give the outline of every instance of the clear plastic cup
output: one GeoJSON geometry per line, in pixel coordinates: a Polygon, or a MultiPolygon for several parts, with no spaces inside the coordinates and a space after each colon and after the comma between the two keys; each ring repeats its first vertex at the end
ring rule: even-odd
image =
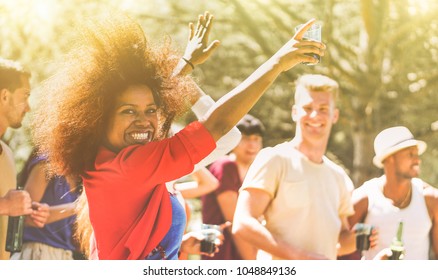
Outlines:
{"type": "MultiPolygon", "coordinates": [[[[312,40],[316,41],[321,42],[322,26],[322,24],[318,23],[314,23],[305,33],[303,36],[303,39],[308,40],[312,40]]],[[[310,65],[314,65],[318,64],[321,60],[320,56],[317,54],[311,53],[305,54],[311,56],[317,59],[319,61],[315,63],[310,63],[306,62],[303,64],[310,65]]],[[[296,27],[295,28],[295,32],[296,32],[301,28],[302,24],[296,27]]]]}
{"type": "Polygon", "coordinates": [[[203,252],[209,254],[215,252],[216,248],[216,244],[215,240],[222,234],[222,230],[220,226],[219,225],[207,224],[202,224],[201,229],[202,234],[204,235],[204,239],[201,242],[201,252],[203,252]]]}

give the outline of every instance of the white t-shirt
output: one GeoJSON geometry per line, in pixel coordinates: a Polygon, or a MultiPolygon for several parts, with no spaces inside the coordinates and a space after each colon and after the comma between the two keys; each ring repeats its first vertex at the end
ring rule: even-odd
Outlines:
{"type": "MultiPolygon", "coordinates": [[[[354,188],[351,180],[343,169],[327,158],[323,157],[323,163],[319,164],[312,162],[294,147],[290,141],[271,148],[265,148],[258,155],[248,171],[241,189],[254,188],[266,191],[270,196],[272,200],[264,214],[266,221],[266,228],[274,235],[289,243],[306,250],[324,255],[330,259],[336,259],[337,255],[336,246],[338,242],[341,228],[341,221],[340,217],[352,215],[354,212],[351,200],[351,193],[354,188]]],[[[274,255],[272,259],[279,259],[274,255]]]]}

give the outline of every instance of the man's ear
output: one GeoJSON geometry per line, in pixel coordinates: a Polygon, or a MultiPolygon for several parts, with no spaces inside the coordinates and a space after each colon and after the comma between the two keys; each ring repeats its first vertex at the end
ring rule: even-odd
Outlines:
{"type": "Polygon", "coordinates": [[[390,164],[393,164],[394,162],[394,154],[391,155],[385,158],[382,162],[383,165],[387,167],[389,163],[390,164]]]}
{"type": "Polygon", "coordinates": [[[298,119],[297,113],[298,114],[296,105],[294,105],[292,106],[291,115],[292,119],[295,123],[298,119]]]}
{"type": "Polygon", "coordinates": [[[339,119],[339,115],[340,113],[338,108],[335,108],[333,111],[332,123],[334,124],[337,123],[338,119],[339,119]]]}
{"type": "Polygon", "coordinates": [[[3,102],[7,102],[9,98],[10,92],[8,89],[4,88],[3,87],[0,91],[0,102],[5,103],[3,102]]]}

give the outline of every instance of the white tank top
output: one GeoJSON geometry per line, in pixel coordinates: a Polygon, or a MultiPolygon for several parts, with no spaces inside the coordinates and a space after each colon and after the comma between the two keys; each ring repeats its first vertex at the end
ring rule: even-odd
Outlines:
{"type": "Polygon", "coordinates": [[[366,259],[372,259],[381,250],[390,246],[392,240],[396,235],[399,222],[404,222],[402,239],[404,243],[406,260],[427,260],[429,257],[429,235],[432,224],[428,212],[423,193],[423,189],[424,183],[419,179],[412,179],[412,198],[410,203],[405,209],[400,209],[391,204],[391,201],[382,194],[383,185],[386,181],[386,176],[373,179],[367,182],[363,185],[364,189],[368,195],[368,212],[365,223],[375,226],[379,232],[378,246],[363,253],[366,259]]]}

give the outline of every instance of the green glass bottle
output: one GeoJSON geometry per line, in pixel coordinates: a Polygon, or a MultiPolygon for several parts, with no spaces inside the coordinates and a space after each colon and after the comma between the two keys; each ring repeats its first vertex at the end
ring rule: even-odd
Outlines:
{"type": "Polygon", "coordinates": [[[396,236],[392,241],[390,248],[392,252],[392,256],[388,259],[393,260],[399,260],[403,259],[405,251],[404,244],[402,240],[403,227],[403,223],[404,222],[400,221],[398,227],[397,233],[396,236]]]}
{"type": "MultiPolygon", "coordinates": [[[[21,252],[22,248],[23,233],[24,225],[24,216],[17,216],[15,217],[9,217],[8,220],[8,224],[6,242],[5,250],[11,253],[17,252],[21,252]]],[[[23,190],[24,188],[19,186],[18,185],[17,190],[23,190]]]]}

